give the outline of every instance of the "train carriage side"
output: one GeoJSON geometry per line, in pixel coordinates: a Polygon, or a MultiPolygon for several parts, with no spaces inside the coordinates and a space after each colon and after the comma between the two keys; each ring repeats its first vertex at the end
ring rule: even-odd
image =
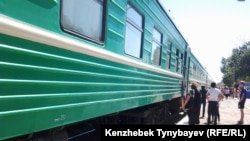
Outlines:
{"type": "Polygon", "coordinates": [[[197,83],[199,88],[202,86],[206,86],[206,87],[210,84],[211,80],[209,75],[205,68],[202,65],[190,50],[189,59],[190,57],[189,66],[189,84],[190,86],[192,82],[196,82],[197,83]]]}
{"type": "Polygon", "coordinates": [[[0,140],[6,139],[60,127],[65,127],[71,124],[104,116],[114,113],[121,113],[126,110],[153,105],[159,107],[158,103],[166,102],[175,105],[171,111],[178,111],[178,99],[181,95],[181,83],[183,73],[184,55],[187,44],[171,20],[156,0],[87,0],[57,0],[46,0],[42,1],[32,0],[23,1],[15,0],[0,0],[0,66],[1,70],[0,81],[0,140]]]}

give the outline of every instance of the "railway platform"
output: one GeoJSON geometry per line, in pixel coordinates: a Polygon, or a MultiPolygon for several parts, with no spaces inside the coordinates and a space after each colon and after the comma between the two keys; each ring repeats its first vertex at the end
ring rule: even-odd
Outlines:
{"type": "MultiPolygon", "coordinates": [[[[219,106],[220,120],[217,124],[220,125],[236,125],[238,120],[240,119],[240,111],[238,108],[238,100],[237,98],[233,98],[229,97],[230,98],[226,99],[224,97],[223,101],[221,101],[219,106]]],[[[250,99],[247,99],[245,104],[244,113],[245,113],[244,120],[244,125],[250,125],[250,99]]],[[[200,125],[206,125],[207,121],[207,110],[208,104],[206,104],[206,108],[205,117],[201,119],[200,120],[200,125]]],[[[188,117],[186,116],[181,120],[175,125],[188,125],[188,117]]]]}

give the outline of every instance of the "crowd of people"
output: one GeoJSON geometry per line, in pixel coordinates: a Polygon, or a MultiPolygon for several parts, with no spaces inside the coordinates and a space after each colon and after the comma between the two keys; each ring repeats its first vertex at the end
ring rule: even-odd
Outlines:
{"type": "Polygon", "coordinates": [[[199,125],[200,123],[200,118],[204,118],[205,116],[205,112],[206,106],[207,104],[207,125],[212,125],[210,124],[216,125],[220,120],[219,106],[221,101],[224,99],[226,100],[231,97],[231,98],[235,98],[235,97],[239,99],[238,106],[240,110],[240,120],[236,123],[240,125],[245,123],[244,122],[244,107],[246,99],[246,93],[247,93],[244,87],[245,82],[240,80],[239,87],[235,90],[226,86],[224,87],[218,87],[215,82],[212,82],[209,88],[205,88],[205,86],[201,86],[201,89],[198,89],[198,85],[195,82],[191,84],[191,89],[186,95],[182,102],[182,104],[181,109],[182,109],[187,112],[187,113],[189,120],[189,125],[199,125]],[[201,117],[200,115],[201,112],[201,117]]]}

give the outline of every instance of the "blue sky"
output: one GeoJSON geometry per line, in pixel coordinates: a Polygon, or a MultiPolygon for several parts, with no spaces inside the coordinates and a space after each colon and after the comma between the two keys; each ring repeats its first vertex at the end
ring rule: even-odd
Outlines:
{"type": "Polygon", "coordinates": [[[170,16],[174,22],[189,44],[191,50],[204,67],[206,67],[208,72],[215,82],[220,82],[222,78],[222,73],[220,72],[221,60],[222,56],[226,58],[230,56],[232,52],[232,49],[238,47],[247,41],[250,41],[250,0],[245,0],[245,2],[240,2],[236,0],[161,0],[164,4],[164,6],[170,16]]]}

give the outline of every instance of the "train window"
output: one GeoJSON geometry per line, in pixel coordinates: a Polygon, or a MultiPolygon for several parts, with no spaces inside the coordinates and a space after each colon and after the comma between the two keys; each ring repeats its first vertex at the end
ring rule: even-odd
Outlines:
{"type": "Polygon", "coordinates": [[[154,29],[153,32],[153,36],[152,49],[151,60],[154,65],[160,65],[161,52],[161,48],[162,44],[161,43],[162,39],[162,35],[158,30],[154,29]]]}
{"type": "Polygon", "coordinates": [[[196,66],[193,66],[193,78],[196,78],[196,66]]]}
{"type": "Polygon", "coordinates": [[[125,53],[134,57],[141,58],[141,51],[142,39],[142,35],[143,29],[142,31],[143,20],[142,16],[129,4],[127,6],[127,12],[126,27],[125,44],[125,53]]]}
{"type": "Polygon", "coordinates": [[[176,72],[180,71],[179,70],[179,49],[177,49],[176,52],[176,66],[175,64],[176,68],[176,72]]]}
{"type": "Polygon", "coordinates": [[[61,23],[62,27],[65,31],[88,39],[94,41],[99,42],[103,42],[104,40],[103,28],[104,26],[104,0],[62,0],[61,19],[61,23]]]}
{"type": "Polygon", "coordinates": [[[190,61],[191,63],[190,58],[189,56],[188,58],[188,74],[186,75],[191,76],[192,76],[191,67],[190,69],[191,66],[190,61]]]}
{"type": "Polygon", "coordinates": [[[181,65],[180,63],[181,67],[181,73],[183,73],[184,65],[184,56],[182,52],[181,55],[181,65]]]}
{"type": "Polygon", "coordinates": [[[167,68],[170,69],[171,67],[171,56],[172,48],[172,44],[170,41],[168,44],[167,57],[167,68]]]}

